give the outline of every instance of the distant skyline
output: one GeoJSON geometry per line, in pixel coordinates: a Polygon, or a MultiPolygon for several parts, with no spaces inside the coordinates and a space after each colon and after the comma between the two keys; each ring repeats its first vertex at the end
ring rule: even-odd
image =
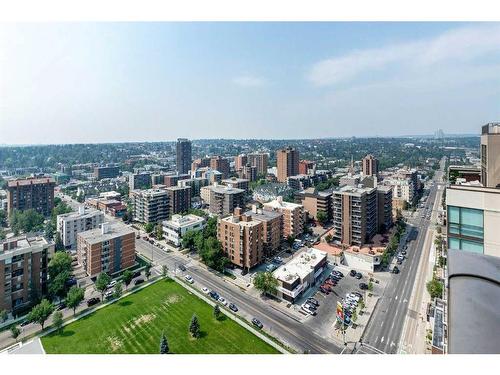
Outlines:
{"type": "Polygon", "coordinates": [[[0,144],[114,143],[119,142],[172,141],[179,137],[194,139],[220,138],[237,139],[288,139],[428,135],[441,128],[446,134],[479,134],[481,125],[500,120],[500,23],[363,23],[359,22],[303,23],[258,23],[80,23],[0,24],[0,144]]]}

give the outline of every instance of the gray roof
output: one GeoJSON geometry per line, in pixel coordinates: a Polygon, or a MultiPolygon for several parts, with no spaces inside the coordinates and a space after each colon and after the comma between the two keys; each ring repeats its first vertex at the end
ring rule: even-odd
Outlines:
{"type": "Polygon", "coordinates": [[[448,352],[459,354],[500,353],[500,258],[456,250],[448,250],[449,263],[448,274],[449,286],[448,313],[448,352]]]}
{"type": "Polygon", "coordinates": [[[114,222],[108,224],[108,230],[106,234],[102,234],[101,228],[99,228],[79,233],[78,236],[82,237],[86,241],[91,244],[98,243],[103,241],[108,240],[128,234],[135,232],[131,228],[124,224],[114,222]]]}

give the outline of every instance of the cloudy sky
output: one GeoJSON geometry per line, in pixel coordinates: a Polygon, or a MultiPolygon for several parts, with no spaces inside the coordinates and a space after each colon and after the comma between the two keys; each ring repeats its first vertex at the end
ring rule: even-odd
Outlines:
{"type": "Polygon", "coordinates": [[[296,138],[430,134],[440,127],[447,133],[478,133],[482,123],[500,120],[500,24],[488,23],[146,23],[56,24],[0,24],[0,144],[108,142],[170,140],[180,137],[201,138],[296,138]]]}

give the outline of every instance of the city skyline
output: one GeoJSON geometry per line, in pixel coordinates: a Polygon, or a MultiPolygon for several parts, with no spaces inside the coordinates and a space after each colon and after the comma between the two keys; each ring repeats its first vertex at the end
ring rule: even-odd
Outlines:
{"type": "Polygon", "coordinates": [[[5,24],[0,27],[0,70],[5,73],[0,81],[0,93],[4,99],[0,105],[0,144],[44,144],[173,141],[180,136],[195,139],[293,139],[363,137],[415,136],[432,134],[439,128],[447,134],[475,134],[480,124],[497,120],[500,115],[499,101],[500,61],[500,25],[496,23],[256,23],[133,23],[5,24]]]}

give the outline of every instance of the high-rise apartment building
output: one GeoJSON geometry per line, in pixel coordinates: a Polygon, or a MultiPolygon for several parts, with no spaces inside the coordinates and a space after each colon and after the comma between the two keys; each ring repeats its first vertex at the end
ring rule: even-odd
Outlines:
{"type": "Polygon", "coordinates": [[[201,193],[201,188],[209,185],[209,182],[207,178],[200,177],[196,177],[196,178],[187,179],[178,181],[177,186],[186,187],[190,187],[191,189],[191,197],[199,197],[201,193]]]}
{"type": "Polygon", "coordinates": [[[176,164],[177,170],[179,174],[187,174],[190,169],[192,161],[192,148],[191,141],[185,138],[178,138],[176,145],[176,164]]]}
{"type": "Polygon", "coordinates": [[[500,187],[500,123],[490,123],[482,126],[481,143],[481,147],[480,151],[481,157],[481,183],[486,187],[500,187]]]}
{"type": "Polygon", "coordinates": [[[269,155],[266,153],[253,153],[247,155],[247,159],[249,164],[257,168],[257,174],[263,176],[267,175],[268,163],[269,155]]]}
{"type": "Polygon", "coordinates": [[[214,170],[216,170],[222,173],[222,178],[228,178],[230,173],[230,165],[228,160],[220,156],[215,156],[211,158],[210,163],[210,168],[214,170]]]}
{"type": "Polygon", "coordinates": [[[34,297],[40,297],[48,292],[47,280],[48,282],[47,270],[48,264],[55,251],[55,245],[53,241],[48,241],[42,237],[31,238],[21,237],[16,238],[12,238],[0,244],[0,311],[14,312],[28,308],[34,297]]]}
{"type": "Polygon", "coordinates": [[[377,188],[359,188],[348,186],[344,186],[333,192],[333,220],[334,224],[333,239],[340,242],[341,244],[351,246],[351,245],[362,246],[372,238],[377,232],[377,188]]]}
{"type": "Polygon", "coordinates": [[[304,175],[315,175],[316,167],[315,163],[313,161],[305,160],[301,160],[299,163],[299,174],[304,175]]]}
{"type": "Polygon", "coordinates": [[[369,154],[364,157],[362,161],[362,170],[364,175],[367,176],[373,176],[373,175],[377,176],[378,174],[379,168],[378,163],[379,165],[378,159],[376,159],[373,155],[369,154]]]}
{"type": "Polygon", "coordinates": [[[135,173],[130,175],[129,178],[129,190],[142,189],[146,189],[151,188],[152,184],[152,180],[151,173],[145,172],[141,172],[143,173],[135,173]]]}
{"type": "Polygon", "coordinates": [[[283,214],[280,212],[260,209],[253,205],[250,211],[245,212],[245,215],[251,216],[253,220],[260,221],[263,225],[262,232],[264,257],[272,257],[280,248],[281,242],[283,237],[282,233],[283,219],[283,214]]]}
{"type": "Polygon", "coordinates": [[[237,266],[248,270],[259,264],[263,261],[263,223],[252,218],[252,215],[244,215],[241,208],[236,208],[233,215],[223,218],[218,218],[217,232],[218,240],[221,242],[223,251],[230,261],[237,266]]]}
{"type": "Polygon", "coordinates": [[[326,216],[327,221],[331,220],[333,212],[332,209],[332,193],[324,191],[317,191],[317,189],[311,187],[303,191],[297,193],[296,196],[297,203],[301,204],[306,212],[312,219],[317,220],[319,212],[323,212],[326,216]]]}
{"type": "Polygon", "coordinates": [[[242,154],[235,157],[234,160],[235,165],[234,166],[235,170],[238,171],[244,167],[248,163],[248,159],[247,155],[243,154],[242,154]]]}
{"type": "Polygon", "coordinates": [[[244,207],[245,203],[245,191],[241,189],[235,188],[228,186],[223,186],[216,184],[203,188],[204,191],[206,188],[209,195],[208,201],[209,207],[209,211],[214,214],[223,217],[232,214],[237,207],[244,207]]]}
{"type": "Polygon", "coordinates": [[[134,190],[130,192],[134,220],[144,223],[157,223],[167,219],[169,216],[169,196],[167,191],[163,189],[149,189],[147,190],[134,190]]]}
{"type": "Polygon", "coordinates": [[[105,179],[106,178],[115,178],[119,176],[119,166],[108,165],[107,166],[103,166],[95,167],[94,170],[94,178],[97,180],[105,179]]]}
{"type": "Polygon", "coordinates": [[[393,224],[393,214],[392,212],[393,208],[392,201],[393,203],[392,190],[392,186],[377,186],[377,227],[379,233],[383,233],[389,229],[393,224]]]}
{"type": "Polygon", "coordinates": [[[187,212],[191,207],[191,187],[187,186],[173,186],[165,189],[169,197],[169,216],[171,217],[175,214],[187,212]]]}
{"type": "Polygon", "coordinates": [[[295,148],[287,147],[288,148],[278,150],[276,154],[277,158],[277,180],[280,182],[287,182],[287,178],[291,176],[299,175],[299,152],[295,148]]]}
{"type": "Polygon", "coordinates": [[[57,216],[57,231],[65,248],[71,249],[76,248],[77,240],[77,234],[81,232],[98,228],[104,221],[104,212],[94,209],[86,209],[83,205],[79,207],[78,212],[73,212],[62,214],[57,216]]]}
{"type": "Polygon", "coordinates": [[[193,172],[200,168],[210,167],[210,158],[200,158],[194,160],[191,165],[191,171],[193,172]]]}
{"type": "Polygon", "coordinates": [[[15,209],[21,211],[32,209],[45,216],[50,216],[54,205],[54,194],[55,182],[53,178],[43,177],[45,178],[30,178],[13,180],[8,182],[7,187],[7,209],[9,217],[15,209]]]}
{"type": "Polygon", "coordinates": [[[241,178],[249,180],[250,182],[258,180],[257,179],[257,167],[249,164],[245,164],[241,169],[237,171],[238,177],[241,178]]]}
{"type": "Polygon", "coordinates": [[[264,210],[275,211],[282,214],[282,233],[284,240],[290,236],[293,237],[299,237],[304,231],[305,219],[305,214],[304,207],[300,204],[292,203],[284,201],[282,197],[278,195],[277,199],[264,203],[263,206],[264,210]]]}
{"type": "Polygon", "coordinates": [[[135,232],[129,227],[121,223],[116,222],[101,224],[101,228],[94,229],[89,231],[82,232],[77,235],[77,253],[78,263],[82,265],[85,271],[90,277],[94,277],[104,272],[110,274],[114,274],[132,266],[135,264],[135,232]]]}

